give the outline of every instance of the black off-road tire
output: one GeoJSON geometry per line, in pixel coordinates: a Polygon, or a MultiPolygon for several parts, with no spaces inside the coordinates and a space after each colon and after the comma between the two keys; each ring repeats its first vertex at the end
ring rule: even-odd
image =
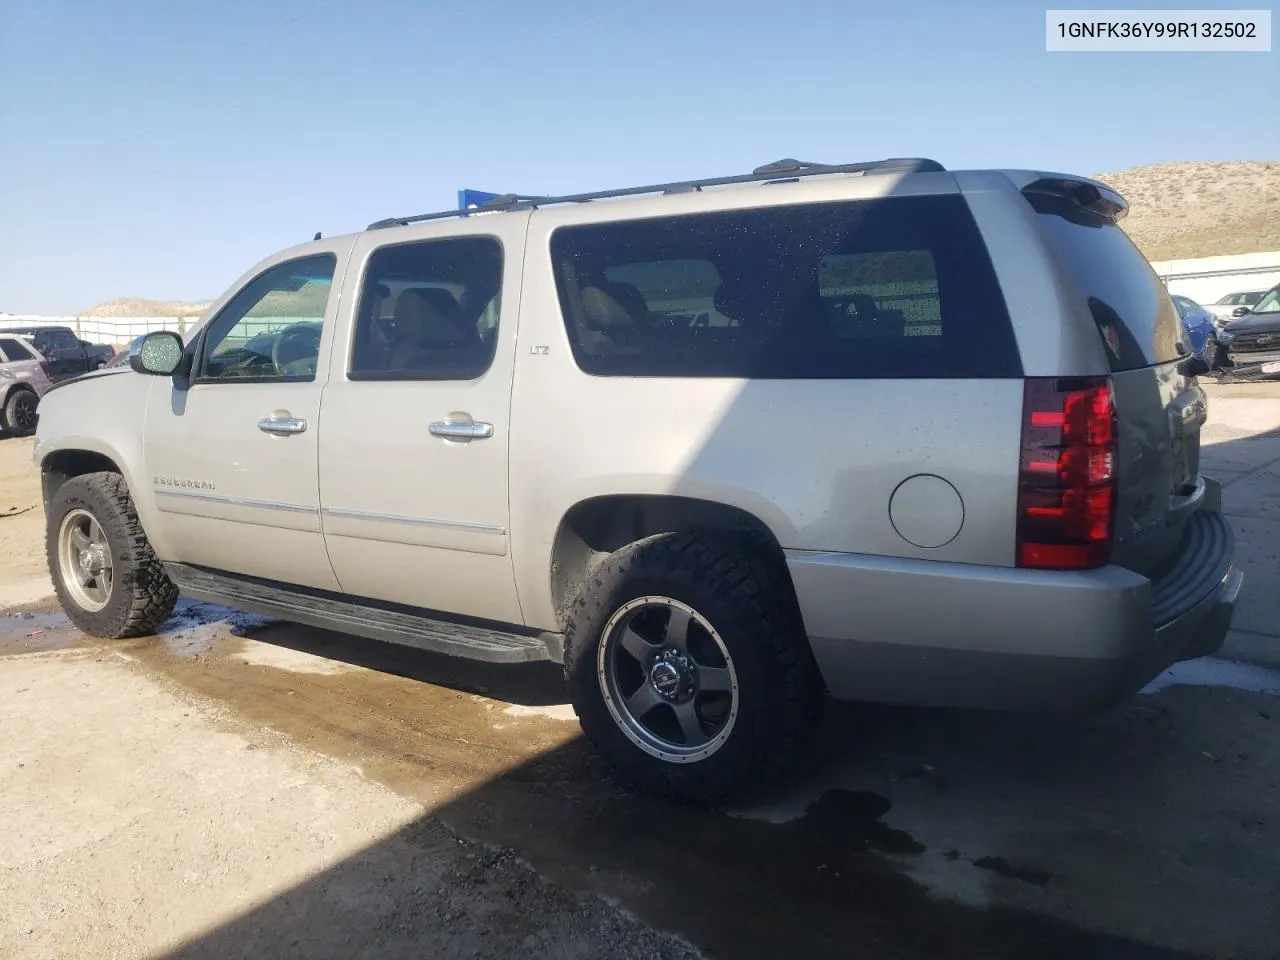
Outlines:
{"type": "Polygon", "coordinates": [[[110,639],[120,639],[151,634],[171,615],[178,597],[178,591],[154,553],[143,531],[124,478],[115,472],[95,472],[70,479],[59,488],[46,508],[46,554],[53,583],[62,608],[77,628],[93,636],[110,639]],[[92,612],[80,606],[66,588],[60,568],[58,538],[63,519],[74,509],[83,509],[91,514],[105,533],[110,550],[114,577],[110,596],[104,609],[92,612]]]}
{"type": "Polygon", "coordinates": [[[19,436],[25,436],[34,432],[34,426],[23,426],[20,422],[23,418],[22,404],[34,404],[38,406],[39,399],[35,392],[24,387],[20,387],[11,391],[2,410],[0,410],[0,429],[8,433],[19,436]]]}
{"type": "Polygon", "coordinates": [[[667,533],[640,540],[613,553],[591,572],[566,612],[565,673],[575,711],[586,737],[622,778],[641,791],[696,805],[719,804],[744,800],[781,775],[795,759],[820,714],[825,695],[785,570],[738,547],[691,535],[667,533]],[[667,597],[690,606],[711,624],[728,649],[737,673],[739,705],[736,721],[725,743],[705,759],[681,763],[661,759],[641,749],[622,731],[606,703],[597,671],[597,655],[604,628],[616,611],[633,599],[648,596],[667,597]]]}

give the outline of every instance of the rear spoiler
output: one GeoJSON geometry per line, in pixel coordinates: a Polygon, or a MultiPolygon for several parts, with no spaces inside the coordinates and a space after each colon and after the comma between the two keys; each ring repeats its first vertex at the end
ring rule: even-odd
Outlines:
{"type": "Polygon", "coordinates": [[[1041,177],[1023,186],[1021,192],[1038,212],[1064,213],[1064,207],[1073,209],[1080,214],[1090,215],[1115,224],[1128,214],[1128,203],[1119,193],[1102,183],[1084,178],[1054,176],[1041,177]]]}

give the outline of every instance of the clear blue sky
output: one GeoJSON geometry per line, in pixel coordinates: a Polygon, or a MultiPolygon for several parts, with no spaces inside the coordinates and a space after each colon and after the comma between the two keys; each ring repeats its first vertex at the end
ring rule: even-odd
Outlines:
{"type": "Polygon", "coordinates": [[[910,155],[931,156],[949,167],[1022,166],[1089,173],[1173,160],[1280,159],[1280,54],[1051,54],[1044,52],[1044,4],[985,2],[757,2],[753,0],[166,0],[0,0],[0,311],[64,313],[119,295],[198,300],[217,295],[258,258],[321,231],[328,235],[357,229],[380,217],[452,207],[458,188],[526,192],[569,191],[736,172],[785,156],[832,162],[910,155]]]}

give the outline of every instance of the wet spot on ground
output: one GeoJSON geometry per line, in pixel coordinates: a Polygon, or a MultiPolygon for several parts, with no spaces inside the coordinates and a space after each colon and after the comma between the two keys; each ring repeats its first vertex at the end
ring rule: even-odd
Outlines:
{"type": "Polygon", "coordinates": [[[64,615],[58,610],[39,609],[0,614],[0,657],[44,652],[75,647],[84,641],[82,635],[71,629],[64,615]]]}
{"type": "Polygon", "coordinates": [[[826,832],[834,841],[896,855],[918,854],[927,849],[904,831],[892,828],[880,819],[892,808],[889,799],[872,792],[835,789],[826,792],[809,807],[805,815],[798,823],[801,828],[826,832]]]}

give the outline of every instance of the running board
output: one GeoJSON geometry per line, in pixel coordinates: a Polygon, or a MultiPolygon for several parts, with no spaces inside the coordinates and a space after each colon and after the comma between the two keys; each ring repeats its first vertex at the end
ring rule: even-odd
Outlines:
{"type": "Polygon", "coordinates": [[[165,563],[166,572],[184,596],[234,609],[315,627],[469,659],[498,663],[563,661],[563,635],[556,633],[534,633],[518,627],[506,627],[450,618],[451,615],[383,605],[376,601],[358,601],[346,596],[227,574],[183,564],[165,563]]]}

